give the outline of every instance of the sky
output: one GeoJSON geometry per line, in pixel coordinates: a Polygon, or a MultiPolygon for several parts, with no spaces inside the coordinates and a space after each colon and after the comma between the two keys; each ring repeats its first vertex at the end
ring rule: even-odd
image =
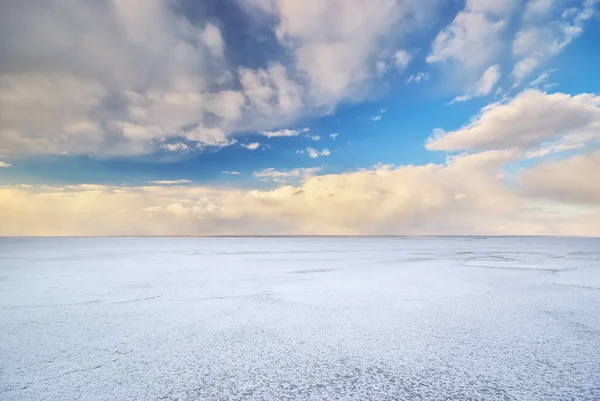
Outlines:
{"type": "Polygon", "coordinates": [[[56,0],[7,0],[0,2],[0,235],[553,235],[600,236],[600,0],[56,0]]]}

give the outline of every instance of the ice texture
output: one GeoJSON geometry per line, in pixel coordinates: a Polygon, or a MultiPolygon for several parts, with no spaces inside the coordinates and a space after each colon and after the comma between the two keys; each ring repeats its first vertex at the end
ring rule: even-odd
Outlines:
{"type": "Polygon", "coordinates": [[[0,400],[93,400],[379,400],[600,401],[600,239],[513,237],[488,238],[445,237],[429,238],[0,238],[0,400]]]}

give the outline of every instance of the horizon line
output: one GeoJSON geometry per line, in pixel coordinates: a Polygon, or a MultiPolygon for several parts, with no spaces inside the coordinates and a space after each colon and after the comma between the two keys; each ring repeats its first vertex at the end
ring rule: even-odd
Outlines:
{"type": "Polygon", "coordinates": [[[539,235],[529,234],[512,234],[498,235],[494,234],[490,235],[482,234],[449,234],[399,235],[392,234],[360,235],[285,235],[269,234],[247,235],[227,234],[225,235],[0,235],[0,238],[471,238],[475,239],[519,237],[524,238],[578,238],[599,239],[600,236],[587,236],[556,234],[543,234],[539,235]]]}

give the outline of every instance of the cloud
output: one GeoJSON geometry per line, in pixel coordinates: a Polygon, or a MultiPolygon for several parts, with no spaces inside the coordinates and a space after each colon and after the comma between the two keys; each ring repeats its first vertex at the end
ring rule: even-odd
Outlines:
{"type": "Polygon", "coordinates": [[[394,55],[394,59],[396,68],[400,71],[404,71],[408,66],[413,57],[410,53],[404,50],[398,50],[394,55]]]}
{"type": "Polygon", "coordinates": [[[309,136],[310,139],[314,141],[318,141],[322,138],[318,135],[312,135],[314,136],[309,136]]]}
{"type": "Polygon", "coordinates": [[[339,133],[331,133],[329,136],[332,140],[336,140],[337,136],[339,136],[339,133]]]}
{"type": "Polygon", "coordinates": [[[475,97],[484,96],[489,95],[498,82],[501,76],[501,69],[499,65],[493,65],[486,70],[481,77],[471,92],[461,96],[456,97],[451,103],[464,101],[469,100],[475,97]]]}
{"type": "Polygon", "coordinates": [[[549,199],[567,204],[581,204],[593,206],[600,206],[600,181],[594,172],[600,171],[600,151],[587,154],[577,155],[563,160],[546,160],[530,169],[519,173],[518,181],[523,191],[530,195],[549,199]]]}
{"type": "Polygon", "coordinates": [[[529,85],[531,87],[536,87],[545,83],[553,72],[557,71],[555,70],[547,70],[549,71],[545,71],[539,75],[536,79],[530,82],[529,85]]]}
{"type": "Polygon", "coordinates": [[[524,150],[547,141],[552,141],[563,138],[579,138],[580,142],[597,139],[600,132],[600,97],[590,94],[570,95],[562,93],[547,94],[538,90],[526,90],[515,97],[486,107],[466,125],[458,130],[450,132],[437,131],[427,141],[427,149],[448,151],[467,150],[506,149],[515,147],[524,150]]]}
{"type": "Polygon", "coordinates": [[[182,179],[180,180],[163,180],[149,181],[147,182],[151,184],[162,185],[177,185],[190,183],[193,181],[182,179]]]}
{"type": "Polygon", "coordinates": [[[160,147],[166,150],[171,152],[175,152],[179,151],[181,152],[185,152],[189,150],[189,146],[184,143],[178,142],[176,143],[164,144],[160,147]]]}
{"type": "Polygon", "coordinates": [[[513,55],[521,59],[514,66],[512,74],[515,81],[514,85],[518,86],[541,65],[558,54],[577,37],[583,33],[585,23],[597,13],[596,6],[599,0],[582,0],[579,6],[564,10],[558,19],[554,17],[554,4],[548,0],[537,0],[528,2],[525,12],[523,25],[516,35],[512,45],[513,55]]]}
{"type": "Polygon", "coordinates": [[[411,75],[407,78],[406,83],[408,84],[415,83],[417,84],[423,82],[428,81],[430,77],[429,73],[423,72],[419,72],[419,73],[411,75]]]}
{"type": "Polygon", "coordinates": [[[255,131],[269,131],[306,117],[331,113],[340,103],[361,101],[371,95],[379,84],[374,60],[392,60],[392,51],[412,30],[426,25],[436,0],[396,2],[387,0],[330,2],[311,0],[300,6],[286,0],[233,2],[230,7],[240,17],[234,29],[260,30],[262,41],[248,34],[248,43],[255,47],[252,52],[232,38],[226,21],[229,16],[199,4],[193,14],[169,0],[96,1],[62,2],[52,5],[43,0],[4,3],[0,7],[0,99],[3,106],[3,120],[0,133],[2,154],[64,154],[136,155],[157,152],[164,144],[185,143],[191,150],[232,143],[237,134],[255,131]],[[36,27],[22,34],[22,26],[36,27]]]}
{"type": "Polygon", "coordinates": [[[378,121],[382,119],[383,115],[387,110],[388,109],[383,108],[381,109],[380,110],[380,114],[370,118],[372,119],[370,120],[377,121],[378,121]]]}
{"type": "Polygon", "coordinates": [[[221,172],[222,174],[233,175],[240,175],[241,173],[237,171],[225,171],[225,170],[221,172]]]}
{"type": "Polygon", "coordinates": [[[301,130],[297,130],[283,129],[275,131],[265,131],[261,133],[263,135],[269,138],[278,137],[290,137],[297,136],[302,132],[308,132],[307,128],[301,130]]]}
{"type": "Polygon", "coordinates": [[[500,150],[451,157],[443,164],[394,166],[382,165],[359,171],[315,176],[318,168],[279,171],[271,168],[255,174],[258,179],[280,182],[280,186],[271,190],[210,188],[195,185],[179,186],[129,186],[75,185],[64,187],[40,186],[0,186],[0,235],[198,235],[221,234],[478,234],[531,234],[600,235],[599,185],[591,171],[598,171],[598,153],[535,165],[519,173],[515,180],[503,173],[503,166],[518,159],[518,151],[500,150]]]}
{"type": "Polygon", "coordinates": [[[12,164],[1,161],[0,162],[0,168],[7,168],[12,167],[12,164]]]}
{"type": "Polygon", "coordinates": [[[313,159],[318,157],[321,156],[328,156],[332,153],[326,148],[325,148],[320,151],[316,149],[310,147],[305,149],[309,157],[313,159]]]}
{"type": "Polygon", "coordinates": [[[11,62],[0,65],[0,100],[3,104],[2,153],[60,153],[137,154],[157,151],[165,141],[174,142],[189,137],[186,132],[188,127],[199,126],[205,129],[196,131],[192,140],[202,147],[205,141],[202,132],[208,133],[208,142],[214,139],[210,130],[219,130],[227,141],[242,119],[242,107],[247,100],[242,93],[232,88],[223,89],[223,72],[229,69],[224,54],[226,48],[219,27],[203,20],[194,25],[183,15],[175,13],[169,2],[163,0],[98,2],[85,0],[80,2],[66,2],[50,5],[43,1],[15,2],[4,5],[1,14],[12,16],[1,20],[0,42],[1,56],[11,62]],[[21,26],[36,26],[25,35],[15,34],[21,26]]]}
{"type": "Polygon", "coordinates": [[[255,150],[259,148],[260,147],[260,143],[256,142],[252,142],[254,143],[245,144],[241,144],[241,146],[249,150],[255,150]]]}
{"type": "Polygon", "coordinates": [[[312,104],[330,111],[341,101],[363,99],[367,94],[373,78],[383,68],[381,62],[372,62],[375,58],[386,51],[386,47],[408,34],[413,29],[426,23],[433,1],[410,1],[398,2],[387,0],[353,0],[329,2],[318,0],[310,0],[299,3],[287,0],[262,1],[253,0],[246,3],[248,7],[253,7],[272,19],[275,23],[275,34],[279,42],[293,55],[294,69],[306,78],[307,99],[312,104]],[[335,18],[336,24],[330,23],[335,18]]]}
{"type": "Polygon", "coordinates": [[[316,174],[323,169],[320,167],[314,167],[312,168],[300,168],[284,170],[277,170],[273,168],[265,169],[254,173],[253,176],[258,179],[264,181],[272,181],[278,183],[286,183],[297,182],[305,179],[316,174]]]}
{"type": "Polygon", "coordinates": [[[513,10],[516,2],[512,0],[490,1],[468,0],[464,10],[458,13],[454,20],[438,34],[434,41],[430,52],[426,59],[427,63],[434,63],[450,61],[458,62],[461,67],[467,70],[481,71],[482,68],[493,63],[501,52],[503,45],[502,35],[507,25],[507,17],[513,10]]]}

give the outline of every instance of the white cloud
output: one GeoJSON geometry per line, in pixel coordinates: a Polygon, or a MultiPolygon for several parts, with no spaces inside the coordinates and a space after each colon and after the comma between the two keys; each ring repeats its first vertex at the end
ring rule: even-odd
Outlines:
{"type": "Polygon", "coordinates": [[[260,147],[260,143],[256,142],[252,142],[254,143],[245,144],[241,144],[241,146],[249,150],[255,150],[259,148],[260,147]]]}
{"type": "Polygon", "coordinates": [[[1,161],[0,162],[0,168],[7,168],[12,167],[12,164],[1,161]]]}
{"type": "Polygon", "coordinates": [[[398,50],[394,55],[394,59],[396,68],[400,71],[404,71],[408,66],[413,57],[410,53],[404,50],[398,50]]]}
{"type": "Polygon", "coordinates": [[[428,81],[430,77],[429,73],[423,72],[418,72],[420,73],[410,75],[407,79],[406,82],[408,84],[415,83],[417,84],[423,82],[428,81]]]}
{"type": "Polygon", "coordinates": [[[158,151],[166,143],[177,143],[184,139],[191,150],[215,145],[215,132],[221,133],[220,144],[230,143],[238,132],[265,131],[292,123],[301,117],[331,113],[340,102],[356,102],[369,96],[376,81],[375,60],[392,60],[391,50],[413,29],[427,23],[433,0],[397,3],[389,0],[329,2],[310,0],[300,6],[287,0],[273,0],[267,7],[260,1],[239,2],[248,13],[239,16],[264,27],[273,26],[276,42],[265,42],[265,48],[257,48],[255,53],[266,53],[262,63],[246,63],[247,52],[236,47],[238,43],[228,43],[217,15],[207,20],[203,11],[186,15],[169,0],[141,0],[100,2],[89,0],[51,4],[43,0],[5,3],[0,11],[0,57],[5,61],[0,67],[0,99],[4,108],[0,150],[3,154],[52,153],[78,153],[112,155],[133,155],[158,151]],[[20,35],[23,26],[36,27],[20,35]],[[276,58],[265,57],[275,49],[276,58]]]}
{"type": "Polygon", "coordinates": [[[583,0],[579,7],[571,8],[564,11],[559,19],[553,19],[554,2],[547,0],[538,0],[529,2],[525,11],[524,25],[516,35],[512,45],[514,56],[521,58],[515,65],[512,74],[517,87],[541,65],[558,54],[577,37],[582,34],[586,22],[594,16],[598,0],[583,0]]]}
{"type": "Polygon", "coordinates": [[[498,82],[501,76],[501,69],[499,65],[493,65],[487,69],[483,74],[480,79],[476,84],[472,91],[464,95],[456,97],[451,103],[465,101],[476,97],[489,95],[492,91],[498,82]]]}
{"type": "Polygon", "coordinates": [[[311,138],[310,139],[314,141],[318,141],[322,138],[318,135],[313,135],[309,137],[311,138]]]}
{"type": "Polygon", "coordinates": [[[468,124],[458,130],[450,132],[437,131],[429,138],[426,145],[428,149],[445,151],[518,148],[524,150],[547,141],[556,140],[574,134],[583,141],[588,141],[592,138],[598,138],[600,131],[600,97],[588,94],[584,94],[573,96],[562,93],[547,94],[538,90],[527,90],[513,98],[501,103],[496,103],[486,107],[468,124]]]}
{"type": "Polygon", "coordinates": [[[300,168],[284,170],[277,170],[273,168],[270,168],[262,170],[253,174],[254,177],[260,180],[267,181],[271,181],[279,183],[288,183],[297,182],[305,179],[314,175],[323,169],[320,167],[314,167],[312,168],[300,168]]]}
{"type": "Polygon", "coordinates": [[[331,133],[329,136],[331,139],[336,140],[337,136],[339,136],[339,133],[331,133]]]}
{"type": "Polygon", "coordinates": [[[430,63],[442,62],[452,60],[456,61],[467,70],[481,70],[482,68],[495,62],[503,46],[502,35],[507,23],[506,19],[513,9],[516,2],[511,0],[492,1],[468,0],[463,11],[459,12],[451,24],[442,30],[434,40],[431,50],[426,60],[430,63]]]}
{"type": "Polygon", "coordinates": [[[513,75],[515,82],[515,87],[521,84],[522,81],[528,76],[536,69],[537,69],[540,63],[539,59],[535,57],[528,57],[521,60],[515,64],[512,75],[513,75]]]}
{"type": "Polygon", "coordinates": [[[275,0],[267,2],[256,0],[243,3],[265,13],[276,22],[275,33],[280,43],[292,53],[295,69],[307,78],[307,97],[311,104],[330,110],[341,101],[365,98],[373,76],[382,73],[386,66],[380,62],[373,62],[386,48],[388,43],[393,43],[410,32],[411,28],[419,27],[427,21],[427,17],[432,11],[431,5],[433,1],[410,1],[399,2],[387,0],[357,0],[335,1],[308,0],[301,3],[287,0],[275,0]]]}
{"type": "Polygon", "coordinates": [[[237,171],[225,171],[225,170],[221,172],[222,174],[233,175],[240,175],[241,173],[237,171]]]}
{"type": "Polygon", "coordinates": [[[220,57],[224,57],[225,45],[224,41],[222,37],[220,29],[212,23],[207,23],[203,30],[201,34],[202,39],[205,44],[214,55],[220,57]]]}
{"type": "Polygon", "coordinates": [[[387,110],[388,109],[383,108],[381,109],[380,110],[380,114],[370,118],[372,119],[370,120],[377,121],[378,121],[382,119],[383,115],[387,110]]]}
{"type": "Polygon", "coordinates": [[[307,148],[306,151],[309,157],[311,158],[315,158],[319,157],[319,151],[313,148],[307,148]]]}
{"type": "Polygon", "coordinates": [[[261,133],[263,135],[269,138],[278,137],[290,137],[297,136],[302,132],[308,132],[308,129],[304,128],[306,129],[298,130],[283,129],[275,131],[265,131],[261,133]]]}
{"type": "Polygon", "coordinates": [[[178,142],[179,143],[175,143],[165,144],[161,145],[161,148],[171,152],[185,152],[189,150],[189,148],[186,144],[178,142]]]}
{"type": "Polygon", "coordinates": [[[303,105],[303,88],[289,77],[286,67],[279,63],[275,63],[267,68],[255,70],[245,69],[241,69],[239,74],[244,94],[252,107],[259,115],[271,120],[278,116],[289,117],[300,112],[303,105]]]}
{"type": "Polygon", "coordinates": [[[536,79],[530,82],[529,85],[531,87],[536,87],[540,85],[545,84],[548,79],[552,73],[556,71],[557,70],[547,70],[549,71],[545,71],[539,75],[536,79]]]}
{"type": "Polygon", "coordinates": [[[190,183],[193,181],[182,179],[180,180],[164,180],[148,181],[148,183],[158,185],[177,185],[190,183]]]}
{"type": "Polygon", "coordinates": [[[308,147],[310,148],[306,148],[306,152],[310,158],[316,158],[322,156],[328,156],[332,153],[328,150],[330,149],[325,148],[320,151],[316,149],[312,148],[308,147]]]}
{"type": "Polygon", "coordinates": [[[530,0],[526,5],[524,15],[524,19],[528,19],[541,18],[547,17],[551,12],[554,6],[554,0],[530,0]]]}

